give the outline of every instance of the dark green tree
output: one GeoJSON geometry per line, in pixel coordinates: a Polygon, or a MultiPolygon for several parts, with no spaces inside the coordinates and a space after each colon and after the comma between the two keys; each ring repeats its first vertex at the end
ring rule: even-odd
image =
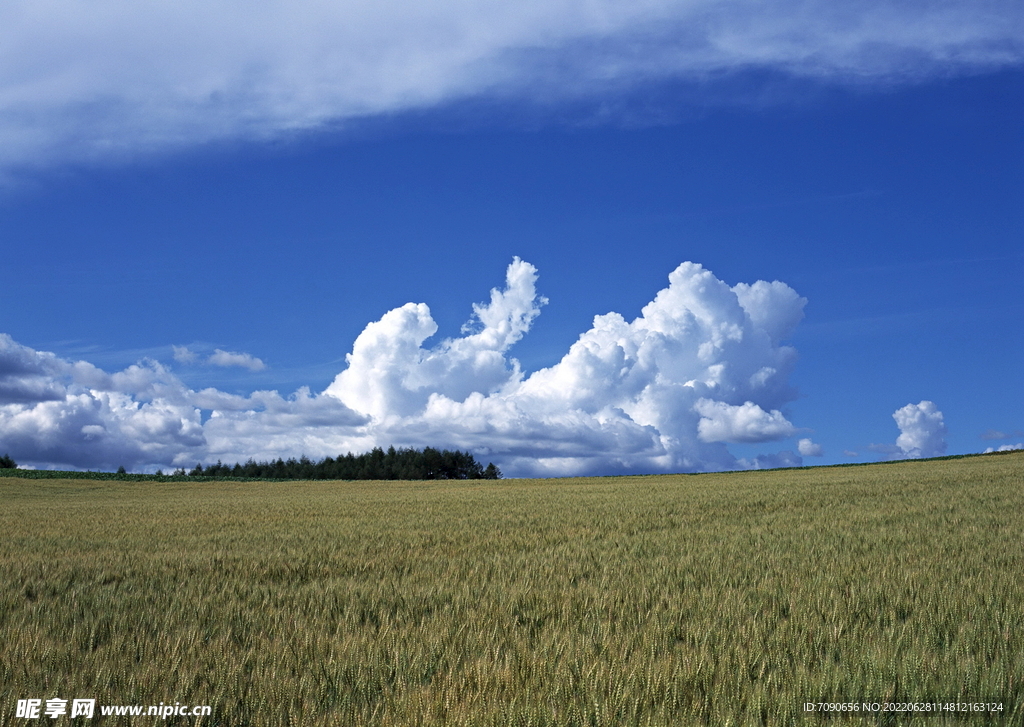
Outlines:
{"type": "Polygon", "coordinates": [[[385,451],[381,446],[360,455],[349,454],[325,458],[317,463],[304,455],[297,459],[257,462],[250,458],[247,462],[228,465],[219,461],[204,468],[200,463],[188,474],[192,476],[249,478],[254,479],[382,480],[465,479],[498,479],[502,473],[491,463],[488,468],[482,467],[469,452],[436,449],[428,447],[422,450],[396,448],[392,446],[385,451]]]}
{"type": "Polygon", "coordinates": [[[14,469],[18,467],[16,463],[7,453],[0,458],[0,469],[14,469]]]}

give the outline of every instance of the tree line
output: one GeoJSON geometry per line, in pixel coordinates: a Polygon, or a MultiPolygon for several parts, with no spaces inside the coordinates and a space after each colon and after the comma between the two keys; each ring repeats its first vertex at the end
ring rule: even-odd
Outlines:
{"type": "MultiPolygon", "coordinates": [[[[198,477],[209,479],[225,478],[251,480],[420,480],[443,479],[501,479],[502,473],[493,463],[483,466],[469,453],[456,450],[440,450],[428,447],[420,450],[410,448],[398,449],[392,446],[385,451],[379,447],[360,455],[348,454],[316,461],[305,457],[257,462],[250,458],[247,462],[228,465],[221,462],[204,467],[200,462],[191,471],[181,468],[166,476],[160,469],[156,473],[157,477],[171,479],[198,477]]],[[[62,473],[31,470],[19,471],[19,475],[102,475],[106,473],[62,473]]],[[[15,469],[18,464],[7,454],[0,456],[0,469],[15,469]]],[[[105,475],[109,478],[135,479],[146,476],[128,474],[124,467],[119,467],[115,475],[105,475]]]]}
{"type": "Polygon", "coordinates": [[[257,462],[250,458],[246,463],[224,464],[220,462],[205,467],[200,463],[190,471],[178,470],[173,474],[179,476],[224,477],[261,479],[384,480],[477,479],[499,479],[503,475],[492,462],[485,467],[478,463],[471,453],[454,450],[440,450],[429,447],[419,450],[410,448],[397,449],[393,446],[385,450],[379,447],[360,455],[348,454],[314,461],[305,456],[295,459],[257,462]]]}

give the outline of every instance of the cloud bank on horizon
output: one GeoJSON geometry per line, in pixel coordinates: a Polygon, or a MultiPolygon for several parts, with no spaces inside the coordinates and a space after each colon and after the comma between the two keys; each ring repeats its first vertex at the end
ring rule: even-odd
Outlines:
{"type": "Polygon", "coordinates": [[[839,4],[817,0],[643,0],[636,2],[551,0],[510,3],[482,0],[424,4],[400,0],[241,3],[236,1],[125,4],[119,0],[7,0],[0,9],[0,170],[120,156],[222,140],[261,139],[343,123],[347,120],[433,107],[447,102],[483,97],[520,99],[543,105],[619,93],[646,83],[675,79],[698,82],[745,70],[771,70],[798,77],[854,82],[899,82],[1020,65],[1024,59],[1024,6],[1014,0],[909,1],[859,0],[839,4]]]}
{"type": "MultiPolygon", "coordinates": [[[[546,300],[537,293],[535,267],[517,258],[508,267],[504,289],[492,289],[490,302],[477,305],[461,336],[425,346],[438,329],[426,304],[408,303],[369,323],[354,342],[346,367],[321,394],[302,388],[287,398],[271,390],[240,396],[212,389],[192,390],[165,364],[148,359],[112,375],[84,361],[73,362],[22,345],[0,333],[0,448],[27,465],[111,468],[122,465],[138,470],[283,457],[338,455],[383,446],[433,446],[466,449],[515,476],[690,471],[798,465],[802,458],[789,450],[748,460],[738,459],[727,448],[730,443],[766,443],[788,438],[799,432],[781,410],[798,395],[788,381],[797,352],[785,343],[801,319],[806,300],[781,281],[728,285],[696,263],[683,263],[670,274],[668,283],[632,322],[615,312],[599,315],[557,364],[526,375],[508,350],[527,333],[546,300]]],[[[241,365],[260,359],[233,352],[220,364],[241,365]]],[[[806,438],[799,443],[800,454],[819,457],[821,448],[806,438]]],[[[197,361],[184,347],[174,347],[174,359],[188,364],[197,361]]]]}

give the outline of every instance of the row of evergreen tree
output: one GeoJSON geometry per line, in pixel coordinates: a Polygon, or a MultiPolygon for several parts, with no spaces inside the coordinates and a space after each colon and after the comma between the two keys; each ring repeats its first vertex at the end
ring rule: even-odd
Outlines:
{"type": "Polygon", "coordinates": [[[244,463],[229,465],[220,462],[204,467],[200,464],[190,471],[179,470],[173,474],[190,476],[282,479],[369,480],[488,479],[499,479],[503,475],[493,462],[484,467],[468,452],[435,449],[428,447],[422,450],[398,448],[391,446],[386,451],[379,447],[360,455],[349,454],[316,462],[307,458],[257,462],[251,459],[244,463]]]}

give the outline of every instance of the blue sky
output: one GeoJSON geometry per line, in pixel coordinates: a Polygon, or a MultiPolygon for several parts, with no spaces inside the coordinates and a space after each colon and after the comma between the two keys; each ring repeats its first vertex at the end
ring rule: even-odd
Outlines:
{"type": "Polygon", "coordinates": [[[830,463],[977,451],[1024,443],[1024,389],[1021,385],[1024,243],[1024,13],[1016,3],[854,3],[841,15],[824,5],[645,2],[627,10],[613,5],[456,3],[416,12],[398,0],[377,5],[311,4],[282,25],[273,2],[239,29],[237,4],[114,13],[114,2],[96,3],[91,16],[54,23],[39,6],[15,3],[0,12],[0,181],[0,243],[4,258],[0,309],[0,449],[28,466],[149,470],[238,458],[335,454],[377,445],[466,447],[512,474],[617,473],[830,463]],[[742,292],[757,281],[778,282],[771,295],[742,292]]]}

